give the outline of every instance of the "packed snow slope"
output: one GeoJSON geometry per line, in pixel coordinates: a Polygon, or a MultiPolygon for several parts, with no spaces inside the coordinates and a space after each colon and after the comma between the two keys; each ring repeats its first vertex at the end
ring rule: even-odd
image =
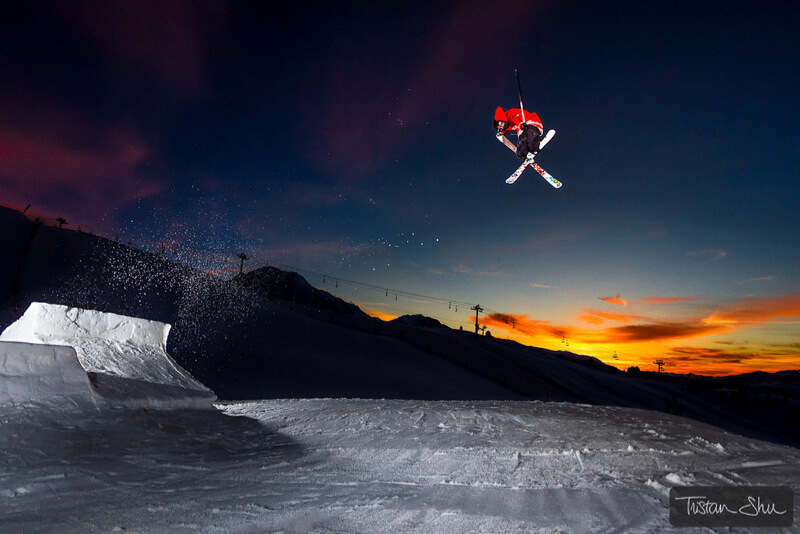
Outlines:
{"type": "Polygon", "coordinates": [[[80,232],[35,224],[17,211],[0,207],[0,329],[12,324],[34,302],[44,302],[123,315],[172,324],[166,350],[180,366],[223,399],[316,398],[384,398],[430,400],[538,400],[621,406],[679,413],[747,436],[800,445],[800,431],[794,423],[800,416],[797,373],[744,377],[739,382],[623,373],[590,357],[526,347],[510,341],[422,324],[436,324],[413,317],[387,323],[367,316],[355,307],[308,285],[300,276],[271,268],[259,269],[233,281],[219,279],[176,262],[171,254],[151,254],[110,240],[80,232]]]}
{"type": "MultiPolygon", "coordinates": [[[[709,529],[670,528],[667,494],[672,486],[728,485],[732,486],[781,485],[800,492],[800,454],[797,449],[744,438],[686,418],[644,410],[553,402],[368,400],[314,399],[226,403],[217,411],[88,411],[83,414],[25,410],[2,412],[0,439],[0,525],[7,532],[160,532],[183,533],[228,532],[409,533],[503,533],[714,532],[709,529]]],[[[795,529],[733,529],[737,532],[796,532],[800,501],[794,498],[795,529]]]]}

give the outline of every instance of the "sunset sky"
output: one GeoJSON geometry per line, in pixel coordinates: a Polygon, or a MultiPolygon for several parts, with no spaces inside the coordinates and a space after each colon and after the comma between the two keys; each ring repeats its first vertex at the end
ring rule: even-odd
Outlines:
{"type": "Polygon", "coordinates": [[[534,345],[592,355],[621,368],[655,369],[654,359],[664,359],[667,371],[723,374],[800,368],[800,180],[799,117],[800,11],[787,2],[600,2],[584,1],[292,2],[277,8],[265,2],[125,1],[5,2],[0,9],[0,203],[46,219],[64,217],[70,225],[154,250],[164,247],[177,259],[214,273],[237,271],[240,251],[248,254],[247,269],[271,263],[299,270],[310,282],[385,318],[419,312],[469,330],[478,302],[485,310],[479,319],[495,335],[534,345]],[[514,69],[519,69],[525,103],[558,133],[537,160],[565,185],[556,191],[530,169],[512,187],[503,183],[519,161],[494,138],[491,124],[495,108],[519,105],[514,69]]]}

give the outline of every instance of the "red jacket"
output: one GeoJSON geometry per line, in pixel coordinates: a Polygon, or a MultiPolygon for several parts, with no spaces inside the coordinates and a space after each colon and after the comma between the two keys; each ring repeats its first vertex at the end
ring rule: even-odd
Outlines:
{"type": "MultiPolygon", "coordinates": [[[[505,111],[500,107],[498,107],[495,113],[495,128],[498,121],[502,121],[506,122],[506,127],[503,133],[505,133],[513,129],[518,130],[519,125],[522,123],[522,110],[518,108],[512,108],[505,111]]],[[[543,124],[537,113],[524,110],[524,118],[526,123],[534,125],[543,133],[543,124]]]]}

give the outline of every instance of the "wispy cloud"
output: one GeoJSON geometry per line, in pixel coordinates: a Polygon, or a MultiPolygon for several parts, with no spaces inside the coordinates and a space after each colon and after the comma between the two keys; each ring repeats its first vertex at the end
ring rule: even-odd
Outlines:
{"type": "Polygon", "coordinates": [[[656,322],[637,324],[608,328],[598,332],[586,333],[583,339],[584,342],[591,343],[618,344],[629,343],[658,342],[681,339],[714,335],[728,332],[729,328],[724,325],[710,325],[695,321],[685,321],[683,322],[656,322]]]}
{"type": "Polygon", "coordinates": [[[615,297],[598,297],[599,300],[613,304],[624,306],[628,306],[628,301],[622,298],[618,293],[615,297]]]}
{"type": "Polygon", "coordinates": [[[752,352],[743,352],[701,347],[695,347],[683,346],[670,349],[666,354],[674,362],[691,363],[695,364],[699,363],[706,364],[710,362],[717,363],[740,363],[760,356],[752,352]]]}
{"type": "Polygon", "coordinates": [[[644,319],[642,316],[630,314],[617,314],[605,312],[597,310],[585,309],[577,319],[594,324],[602,324],[606,320],[610,320],[620,322],[627,322],[644,319]]]}
{"type": "Polygon", "coordinates": [[[560,338],[569,334],[570,329],[563,327],[553,325],[547,321],[534,320],[527,315],[520,315],[497,313],[485,315],[480,321],[485,325],[500,328],[504,330],[515,330],[523,334],[533,337],[543,336],[560,338]]]}
{"type": "Polygon", "coordinates": [[[770,281],[775,279],[775,276],[770,276],[754,277],[746,279],[741,282],[742,284],[752,282],[770,281]]]}
{"type": "Polygon", "coordinates": [[[739,326],[757,324],[781,318],[800,317],[800,294],[780,297],[758,298],[744,299],[730,305],[720,307],[714,310],[709,316],[704,319],[704,323],[710,325],[718,325],[739,326]]]}
{"type": "Polygon", "coordinates": [[[714,248],[712,249],[708,249],[693,251],[687,253],[688,256],[710,258],[715,260],[719,260],[725,258],[730,254],[727,250],[720,248],[714,248]]]}
{"type": "Polygon", "coordinates": [[[11,120],[0,126],[0,198],[15,204],[33,204],[32,212],[57,213],[69,218],[97,223],[116,208],[159,193],[166,188],[166,184],[157,174],[158,162],[149,144],[135,132],[119,127],[110,128],[95,122],[80,114],[50,107],[47,103],[9,98],[0,103],[0,115],[9,106],[16,106],[20,109],[32,109],[29,122],[22,123],[11,120]]]}
{"type": "Polygon", "coordinates": [[[667,304],[672,303],[691,302],[701,300],[705,297],[670,297],[654,296],[652,297],[645,297],[640,300],[643,302],[649,304],[667,304]]]}
{"type": "Polygon", "coordinates": [[[500,276],[504,273],[499,270],[476,270],[469,266],[462,263],[460,263],[451,267],[451,271],[456,273],[463,274],[471,274],[479,276],[492,277],[500,276]]]}

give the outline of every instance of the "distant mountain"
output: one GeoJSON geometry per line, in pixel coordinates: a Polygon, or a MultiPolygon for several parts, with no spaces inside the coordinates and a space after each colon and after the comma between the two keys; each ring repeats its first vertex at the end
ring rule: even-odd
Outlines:
{"type": "Polygon", "coordinates": [[[391,321],[393,323],[424,327],[433,328],[448,328],[438,320],[419,314],[415,314],[413,315],[406,315],[396,318],[391,321]]]}
{"type": "Polygon", "coordinates": [[[325,310],[352,315],[367,316],[359,307],[312,286],[299,274],[282,270],[271,266],[267,266],[236,276],[232,281],[241,286],[254,290],[262,295],[272,299],[277,299],[312,307],[321,310],[325,310]]]}

